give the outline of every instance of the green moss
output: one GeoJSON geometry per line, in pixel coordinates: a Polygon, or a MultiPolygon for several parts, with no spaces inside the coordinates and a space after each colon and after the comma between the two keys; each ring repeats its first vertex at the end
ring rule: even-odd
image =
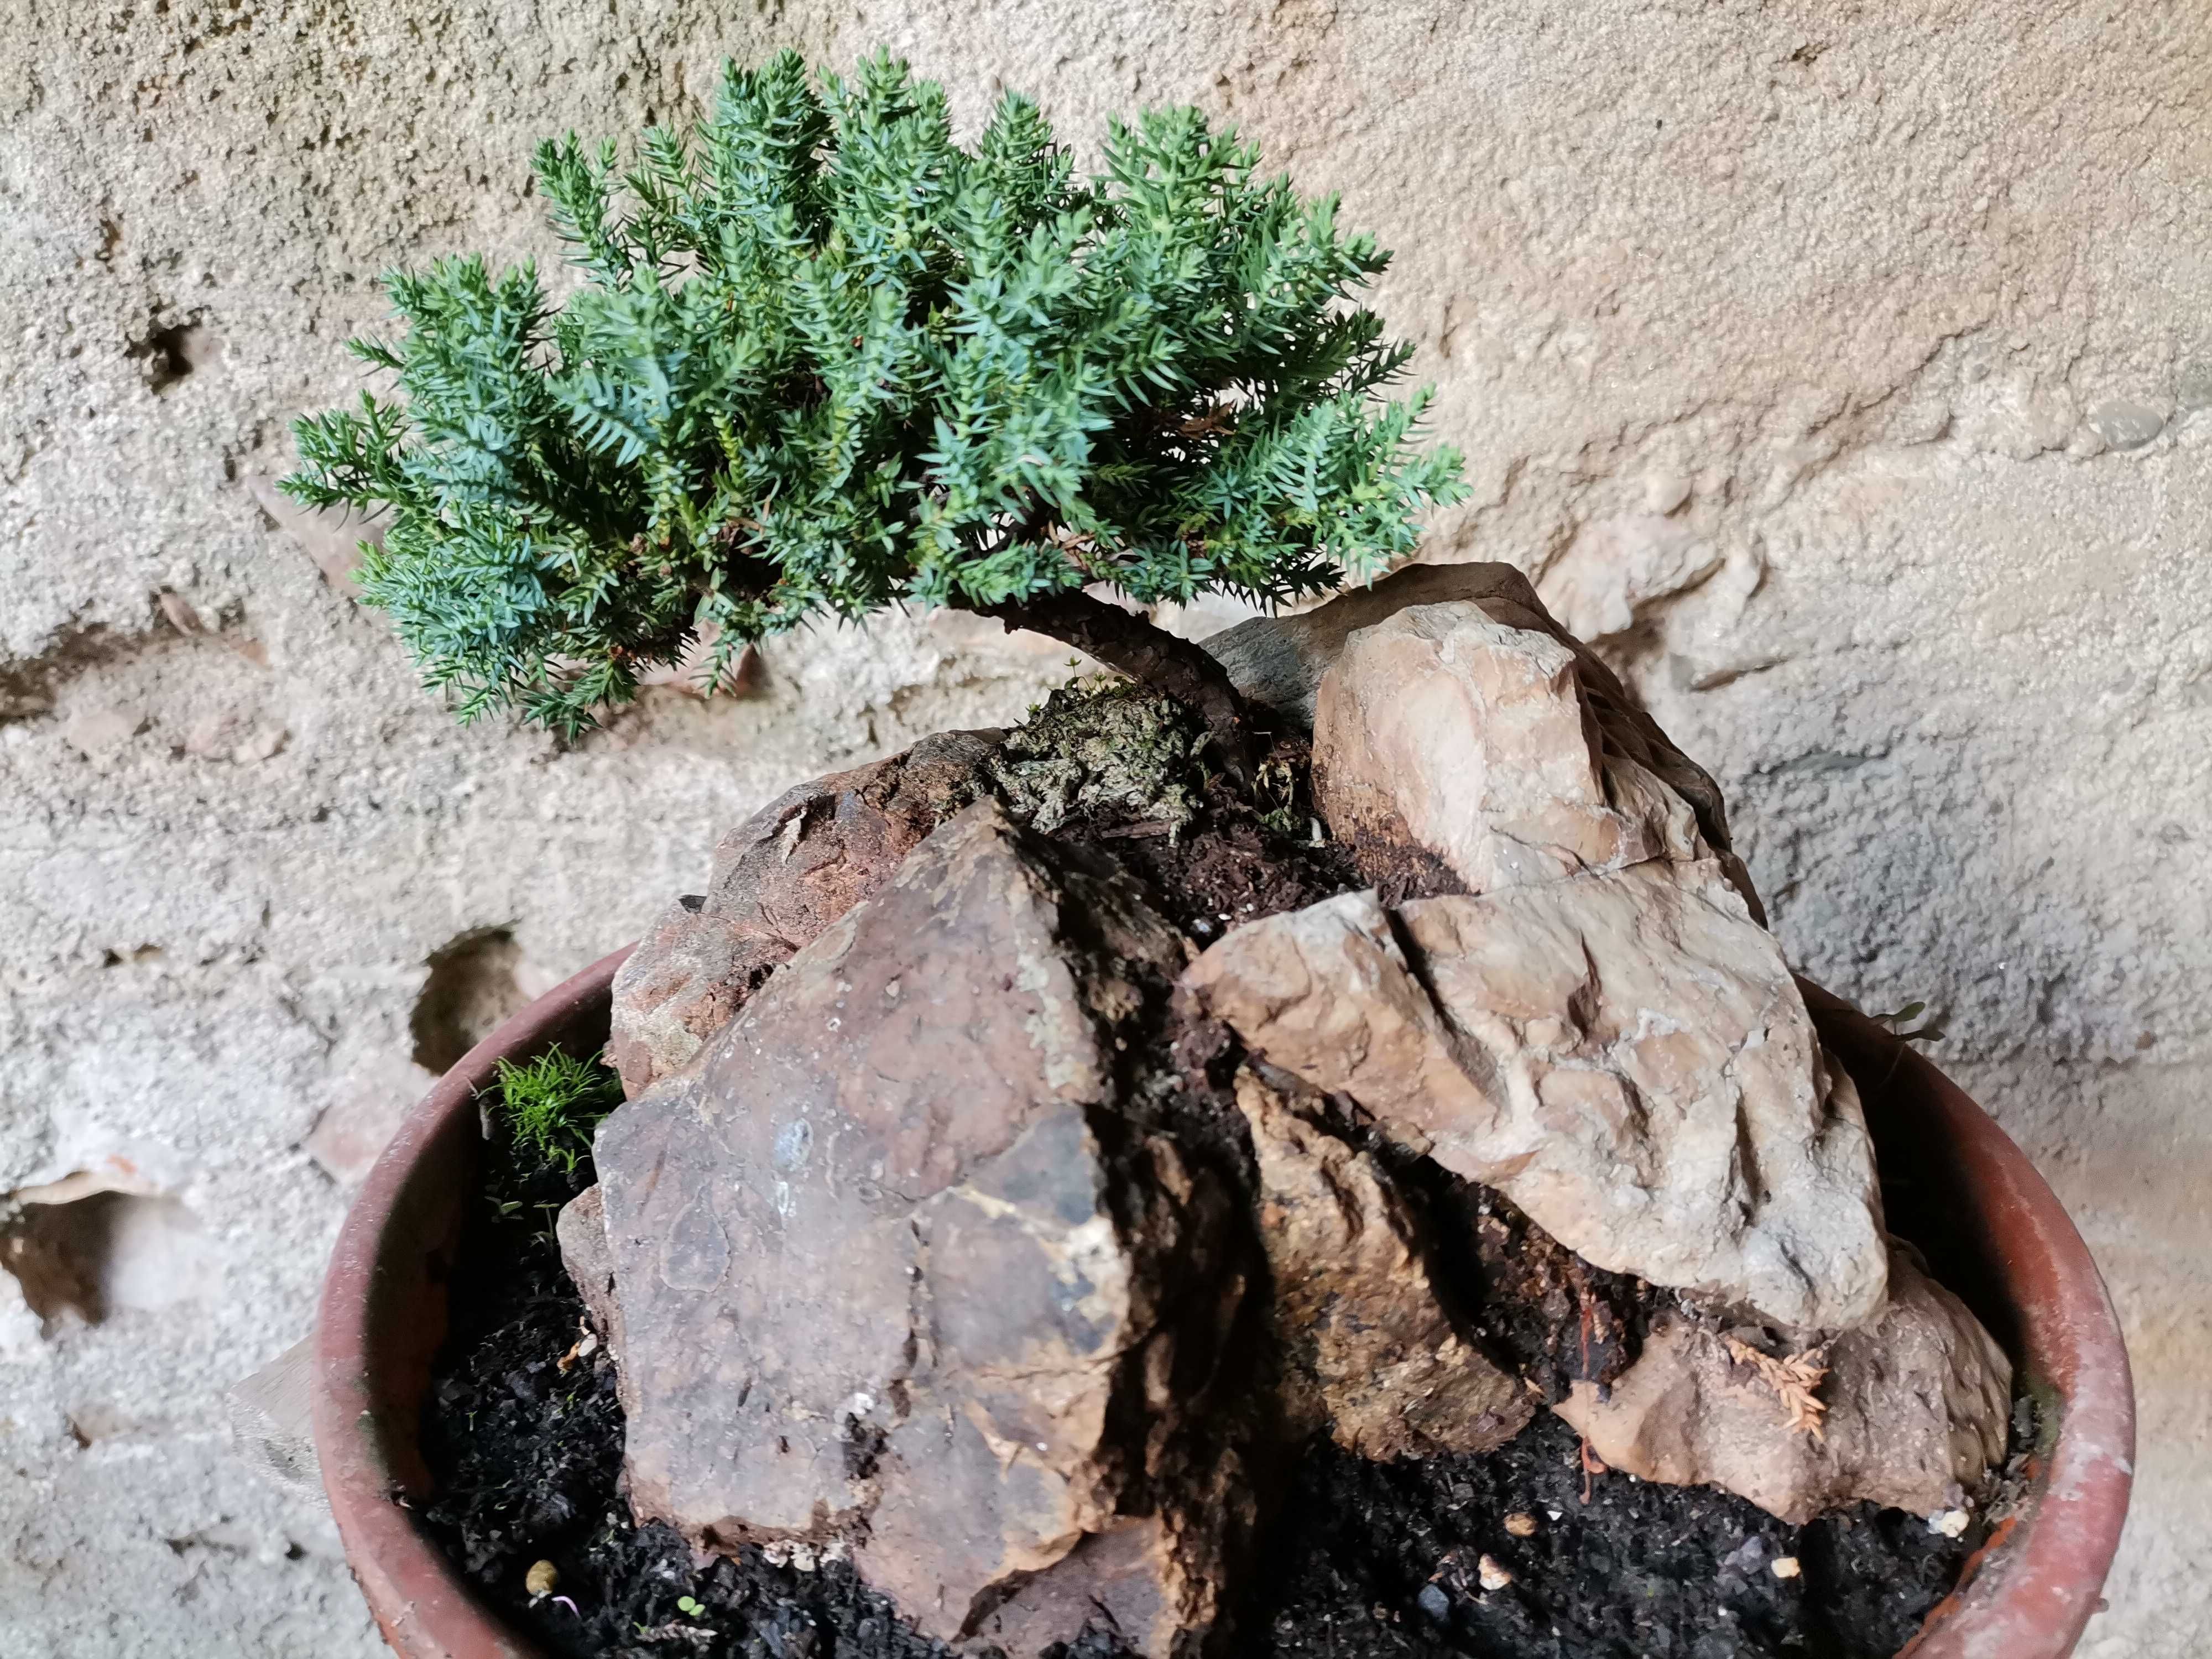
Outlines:
{"type": "Polygon", "coordinates": [[[534,1158],[540,1164],[572,1175],[580,1158],[589,1151],[595,1127],[623,1099],[620,1079],[597,1059],[585,1061],[557,1048],[521,1066],[501,1060],[497,1068],[497,1117],[518,1152],[534,1158]]]}
{"type": "Polygon", "coordinates": [[[1164,823],[1178,831],[1197,814],[1206,776],[1195,757],[1207,738],[1201,724],[1173,698],[1145,685],[1102,678],[1058,689],[1024,726],[1009,734],[992,769],[1013,813],[1047,832],[1073,818],[1095,817],[1164,823]]]}

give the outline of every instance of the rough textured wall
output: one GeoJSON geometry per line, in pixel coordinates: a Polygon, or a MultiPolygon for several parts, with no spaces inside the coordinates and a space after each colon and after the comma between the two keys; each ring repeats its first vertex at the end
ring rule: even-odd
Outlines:
{"type": "Polygon", "coordinates": [[[705,708],[675,690],[572,749],[507,729],[452,730],[334,579],[347,538],[272,501],[289,417],[356,384],[339,342],[379,313],[374,272],[452,249],[550,254],[524,164],[536,135],[690,113],[721,58],[794,43],[841,59],[886,40],[949,82],[971,123],[1001,82],[1032,89],[1076,136],[1136,101],[1192,99],[1230,116],[1401,253],[1381,300],[1441,388],[1437,427],[1467,449],[1478,501],[1436,530],[1432,551],[1511,558],[1631,670],[1665,723],[1722,776],[1784,941],[1812,973],[1877,1006],[1925,998],[1951,1027],[1939,1052],[2038,1158],[2099,1250],[2135,1342],[2146,1456],[2130,1542],[2085,1653],[2180,1656],[2212,1620],[2212,1432],[2205,1425],[2212,1071],[2212,15],[2197,4],[1486,3],[708,3],[8,0],[0,11],[0,1191],[88,1173],[114,1188],[46,1228],[54,1262],[106,1255],[100,1285],[39,1283],[45,1322],[0,1275],[0,1655],[343,1655],[374,1647],[325,1523],[239,1463],[221,1431],[220,1389],[300,1335],[346,1190],[392,1109],[497,1010],[635,933],[665,893],[696,884],[715,830],[793,779],[955,725],[1016,714],[1063,660],[981,627],[910,622],[775,645],[754,696],[705,708]]]}

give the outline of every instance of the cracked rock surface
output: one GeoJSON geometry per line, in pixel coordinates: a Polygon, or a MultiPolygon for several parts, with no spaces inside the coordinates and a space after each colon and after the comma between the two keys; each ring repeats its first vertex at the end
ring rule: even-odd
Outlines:
{"type": "Polygon", "coordinates": [[[1236,1100],[1250,1128],[1260,1183],[1259,1221],[1274,1286],[1274,1317],[1295,1375],[1310,1396],[1297,1401],[1346,1449],[1374,1460],[1493,1449],[1524,1427],[1534,1410],[1522,1382],[1486,1358],[1464,1316],[1455,1317],[1430,1267],[1434,1247],[1426,1226],[1376,1158],[1350,1145],[1323,1121],[1324,1103],[1302,1093],[1279,1091],[1247,1066],[1235,1079],[1236,1100]]]}
{"type": "MultiPolygon", "coordinates": [[[[1143,1006],[1131,963],[1164,978],[1183,962],[1180,940],[1119,878],[1054,871],[993,802],[969,807],[918,846],[888,883],[793,956],[690,1067],[620,1109],[600,1129],[595,1149],[623,1340],[629,1486],[640,1516],[664,1518],[701,1542],[853,1540],[862,1575],[939,1638],[967,1636],[1014,1590],[1103,1534],[1072,1571],[1091,1575],[1117,1550],[1131,1629],[1159,1628],[1155,1652],[1211,1622],[1221,1503],[1199,1501],[1213,1462],[1183,1481],[1182,1413],[1203,1400],[1206,1354],[1238,1292],[1223,1252],[1223,1201],[1188,1178],[1170,1143],[1138,1134],[1113,1112],[1112,1038],[1143,1006]]],[[[1053,1616],[1040,1588],[1012,1615],[1042,1627],[1053,1616]]],[[[1076,1622],[1038,1641],[1072,1638],[1089,1604],[1077,1596],[1062,1610],[1076,1622]]]]}
{"type": "Polygon", "coordinates": [[[1640,1358],[1601,1397],[1593,1384],[1580,1382],[1553,1408],[1583,1436],[1606,1465],[1650,1480],[1723,1486],[1795,1524],[1863,1499],[1924,1516],[1957,1505],[2004,1456],[2013,1368],[1988,1333],[1955,1296],[1929,1277],[1910,1248],[1890,1240],[1889,1302],[1875,1322],[1826,1341],[1799,1333],[1781,1346],[1815,1352],[1823,1368],[1817,1429],[1794,1425],[1784,1399],[1728,1341],[1728,1334],[1679,1316],[1663,1316],[1647,1336],[1640,1358]]]}
{"type": "Polygon", "coordinates": [[[1238,929],[1200,955],[1184,981],[1208,1012],[1232,1027],[1256,1054],[1322,1091],[1349,1095],[1393,1139],[1465,1177],[1500,1189],[1558,1240],[1600,1267],[1752,1307],[1787,1324],[1829,1328],[1862,1324],[1881,1308],[1886,1274],[1872,1153],[1852,1084],[1826,1060],[1778,948],[1708,864],[1702,884],[1676,880],[1672,866],[1646,866],[1492,895],[1415,900],[1388,911],[1368,892],[1350,894],[1238,929]]]}
{"type": "Polygon", "coordinates": [[[665,911],[619,970],[614,986],[608,1058],[633,1096],[687,1064],[770,972],[890,878],[907,854],[939,824],[988,788],[981,769],[995,747],[996,732],[934,733],[899,755],[793,787],[720,839],[705,893],[680,898],[665,911]]]}

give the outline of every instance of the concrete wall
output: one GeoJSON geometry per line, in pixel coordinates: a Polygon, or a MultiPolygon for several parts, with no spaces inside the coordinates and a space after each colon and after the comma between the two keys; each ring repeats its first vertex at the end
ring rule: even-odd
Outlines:
{"type": "Polygon", "coordinates": [[[572,748],[507,729],[453,730],[337,578],[347,538],[275,501],[289,417],[357,384],[340,341],[380,313],[375,272],[449,250],[550,253],[525,164],[538,134],[690,113],[722,58],[794,43],[841,61],[885,40],[948,82],[971,123],[1001,83],[1032,89],[1075,137],[1139,101],[1193,100],[1227,115],[1401,254],[1380,300],[1441,389],[1437,428],[1467,449],[1477,501],[1435,530],[1434,553],[1510,558],[1534,572],[1571,624],[1604,637],[1676,735],[1721,775],[1781,933],[1809,971],[1875,1006],[1926,999],[1951,1028],[1938,1050],[2048,1171],[2100,1255],[2135,1345],[2145,1449],[2131,1536],[2085,1651],[2101,1659],[2192,1653],[2212,1620],[2212,1431],[2209,1431],[2212,1000],[2212,15],[2200,5],[1717,3],[975,3],[254,0],[13,1],[0,15],[0,1192],[64,1180],[114,1189],[69,1222],[105,1269],[50,1238],[39,1312],[0,1274],[0,1655],[365,1655],[374,1644],[325,1522],[239,1463],[221,1431],[220,1389],[300,1335],[349,1184],[431,1061],[504,1006],[635,934],[665,895],[696,884],[716,830],[787,782],[948,726],[1016,715],[1064,660],[970,624],[905,621],[773,646],[754,696],[706,708],[674,689],[572,748]]]}

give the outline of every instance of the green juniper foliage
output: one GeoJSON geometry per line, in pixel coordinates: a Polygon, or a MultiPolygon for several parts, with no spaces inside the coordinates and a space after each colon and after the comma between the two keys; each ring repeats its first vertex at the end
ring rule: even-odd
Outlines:
{"type": "Polygon", "coordinates": [[[651,128],[625,170],[611,142],[589,150],[573,136],[538,148],[536,174],[586,282],[556,310],[530,264],[497,275],[471,257],[386,278],[405,337],[352,343],[404,394],[301,419],[295,499],[390,513],[384,546],[368,550],[361,583],[465,720],[505,704],[568,732],[634,692],[637,673],[711,639],[702,672],[716,684],[744,645],[821,613],[854,619],[887,605],[1014,605],[1103,581],[1137,601],[1186,600],[1210,590],[1279,602],[1375,574],[1412,550],[1418,511],[1462,496],[1457,454],[1410,444],[1427,392],[1393,404],[1372,395],[1407,359],[1373,313],[1346,303],[1388,261],[1370,238],[1340,234],[1333,198],[1308,203],[1193,109],[1152,112],[1109,128],[1103,175],[1080,179],[1034,103],[1008,94],[971,150],[953,143],[943,89],[880,55],[842,80],[786,53],[757,72],[729,67],[716,110],[695,137],[651,128]]]}
{"type": "Polygon", "coordinates": [[[599,1061],[581,1060],[556,1048],[522,1066],[501,1060],[498,1064],[499,1115],[516,1148],[534,1157],[539,1164],[572,1174],[579,1159],[591,1149],[592,1136],[600,1121],[623,1101],[619,1078],[599,1061]]]}

